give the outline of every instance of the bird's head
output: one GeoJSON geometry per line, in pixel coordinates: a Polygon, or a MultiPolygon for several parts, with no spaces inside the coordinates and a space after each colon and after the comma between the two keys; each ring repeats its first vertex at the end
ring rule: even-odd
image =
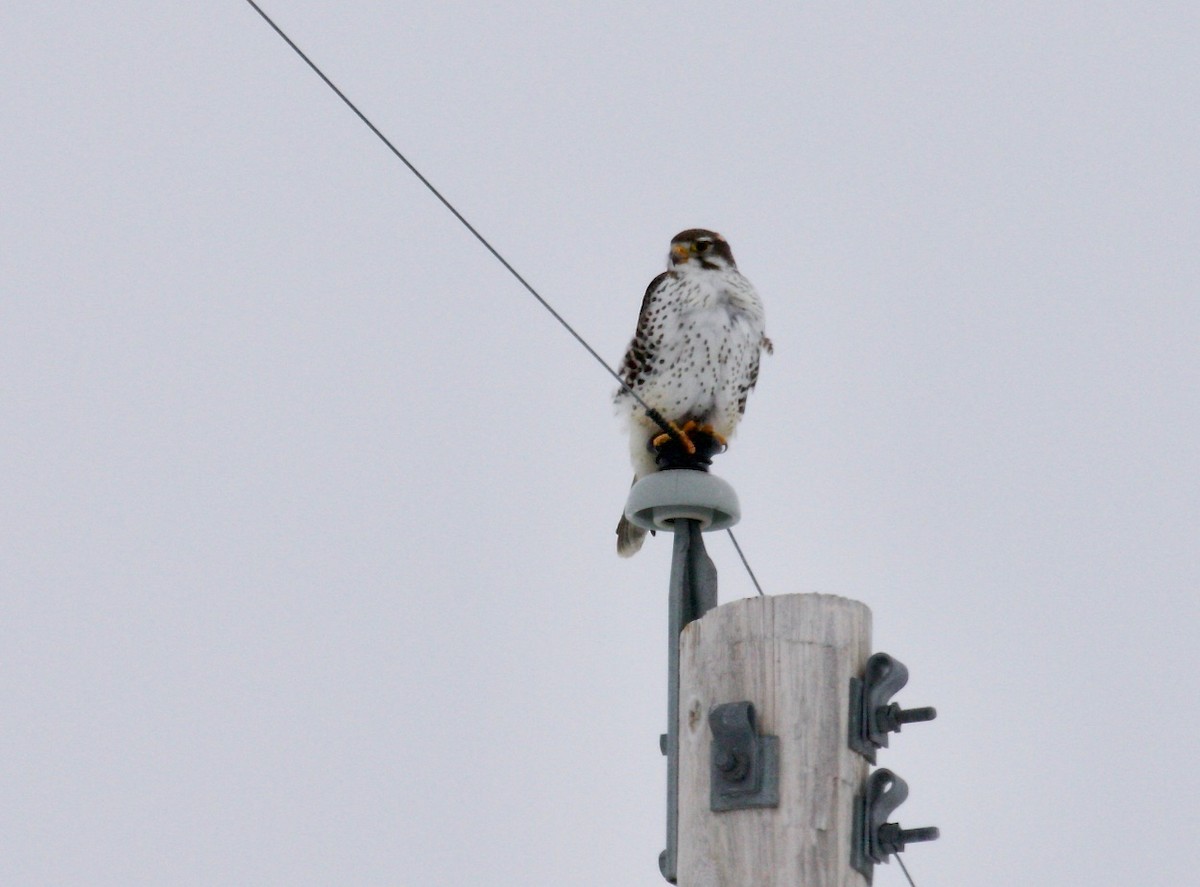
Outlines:
{"type": "Polygon", "coordinates": [[[688,266],[713,270],[736,267],[729,245],[721,235],[705,229],[688,229],[678,234],[672,239],[669,257],[669,267],[674,270],[681,270],[688,266]]]}

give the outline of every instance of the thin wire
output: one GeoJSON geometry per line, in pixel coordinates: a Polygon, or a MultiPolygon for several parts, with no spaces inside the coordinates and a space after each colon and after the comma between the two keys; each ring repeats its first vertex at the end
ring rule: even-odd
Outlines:
{"type": "MultiPolygon", "coordinates": [[[[648,405],[603,358],[549,303],[412,163],[332,81],[274,21],[254,0],[245,0],[312,70],[454,216],[502,265],[618,383],[645,411],[647,416],[666,433],[679,440],[679,430],[656,410],[648,405]]],[[[747,560],[730,529],[729,535],[760,596],[764,594],[747,560]]]]}
{"type": "Polygon", "coordinates": [[[748,561],[736,539],[731,529],[727,529],[728,534],[759,595],[764,597],[765,595],[748,561]]]}
{"type": "Polygon", "coordinates": [[[894,855],[911,887],[916,887],[916,886],[903,861],[899,853],[894,854],[894,855]]]}
{"type": "Polygon", "coordinates": [[[673,428],[657,410],[649,406],[593,348],[458,210],[396,147],[267,14],[254,0],[245,0],[295,52],[384,144],[455,217],[505,268],[576,340],[618,383],[645,410],[647,415],[665,432],[677,438],[678,430],[673,428]]]}

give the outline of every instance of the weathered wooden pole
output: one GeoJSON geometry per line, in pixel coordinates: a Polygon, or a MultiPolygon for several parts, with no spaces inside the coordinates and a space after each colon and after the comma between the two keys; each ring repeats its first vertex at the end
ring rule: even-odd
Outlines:
{"type": "Polygon", "coordinates": [[[869,765],[900,725],[934,718],[933,708],[903,710],[889,699],[907,680],[907,668],[885,653],[870,655],[870,610],[862,603],[830,595],[807,594],[752,598],[717,607],[717,573],[705,550],[702,532],[731,527],[740,517],[736,494],[726,483],[706,473],[706,459],[686,467],[674,467],[647,476],[631,487],[625,517],[643,528],[675,532],[668,612],[668,724],[660,742],[667,759],[667,836],[658,864],[666,881],[686,887],[866,887],[875,866],[909,843],[937,838],[937,828],[904,829],[885,820],[907,795],[907,783],[883,767],[867,778],[869,765]]]}
{"type": "Polygon", "coordinates": [[[851,866],[855,796],[864,784],[869,762],[848,746],[850,678],[860,675],[870,653],[870,609],[857,601],[817,593],[741,599],[711,610],[684,628],[680,644],[679,687],[677,884],[686,887],[866,887],[868,880],[851,866]],[[746,717],[747,708],[723,705],[751,702],[750,723],[760,735],[777,737],[777,759],[768,765],[768,779],[777,777],[777,806],[744,807],[745,803],[771,803],[753,799],[753,792],[735,790],[718,799],[723,774],[737,777],[747,762],[730,730],[746,717]]]}

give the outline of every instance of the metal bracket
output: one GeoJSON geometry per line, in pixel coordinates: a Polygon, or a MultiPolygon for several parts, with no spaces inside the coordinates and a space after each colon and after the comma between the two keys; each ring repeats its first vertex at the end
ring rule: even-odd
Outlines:
{"type": "Polygon", "coordinates": [[[754,705],[748,701],[717,705],[709,714],[709,724],[713,734],[710,769],[710,807],[713,812],[779,806],[779,737],[759,735],[756,727],[754,705]]]}
{"type": "Polygon", "coordinates": [[[851,865],[867,878],[868,883],[872,882],[874,864],[887,862],[889,855],[902,852],[907,844],[938,839],[940,832],[935,826],[904,830],[897,823],[885,821],[908,796],[908,784],[889,770],[880,767],[866,781],[865,793],[856,795],[851,856],[851,865]]]}
{"type": "Polygon", "coordinates": [[[677,883],[679,751],[679,675],[680,635],[686,625],[702,616],[717,605],[717,571],[705,549],[700,521],[692,519],[677,519],[674,523],[674,543],[668,611],[668,731],[660,736],[660,748],[667,759],[667,789],[666,793],[667,847],[659,854],[659,867],[664,879],[671,884],[677,883]]]}
{"type": "Polygon", "coordinates": [[[885,653],[876,653],[867,660],[862,679],[852,677],[850,681],[849,746],[875,764],[876,750],[888,746],[888,732],[900,732],[902,724],[933,720],[937,716],[934,707],[904,709],[888,700],[908,682],[908,670],[901,662],[885,653]]]}

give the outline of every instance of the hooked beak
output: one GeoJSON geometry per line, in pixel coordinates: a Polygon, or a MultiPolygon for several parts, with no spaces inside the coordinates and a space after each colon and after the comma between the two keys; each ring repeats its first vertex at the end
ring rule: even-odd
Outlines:
{"type": "Polygon", "coordinates": [[[673,264],[678,264],[686,262],[689,257],[689,250],[687,246],[683,244],[674,244],[671,248],[671,260],[673,264]]]}

